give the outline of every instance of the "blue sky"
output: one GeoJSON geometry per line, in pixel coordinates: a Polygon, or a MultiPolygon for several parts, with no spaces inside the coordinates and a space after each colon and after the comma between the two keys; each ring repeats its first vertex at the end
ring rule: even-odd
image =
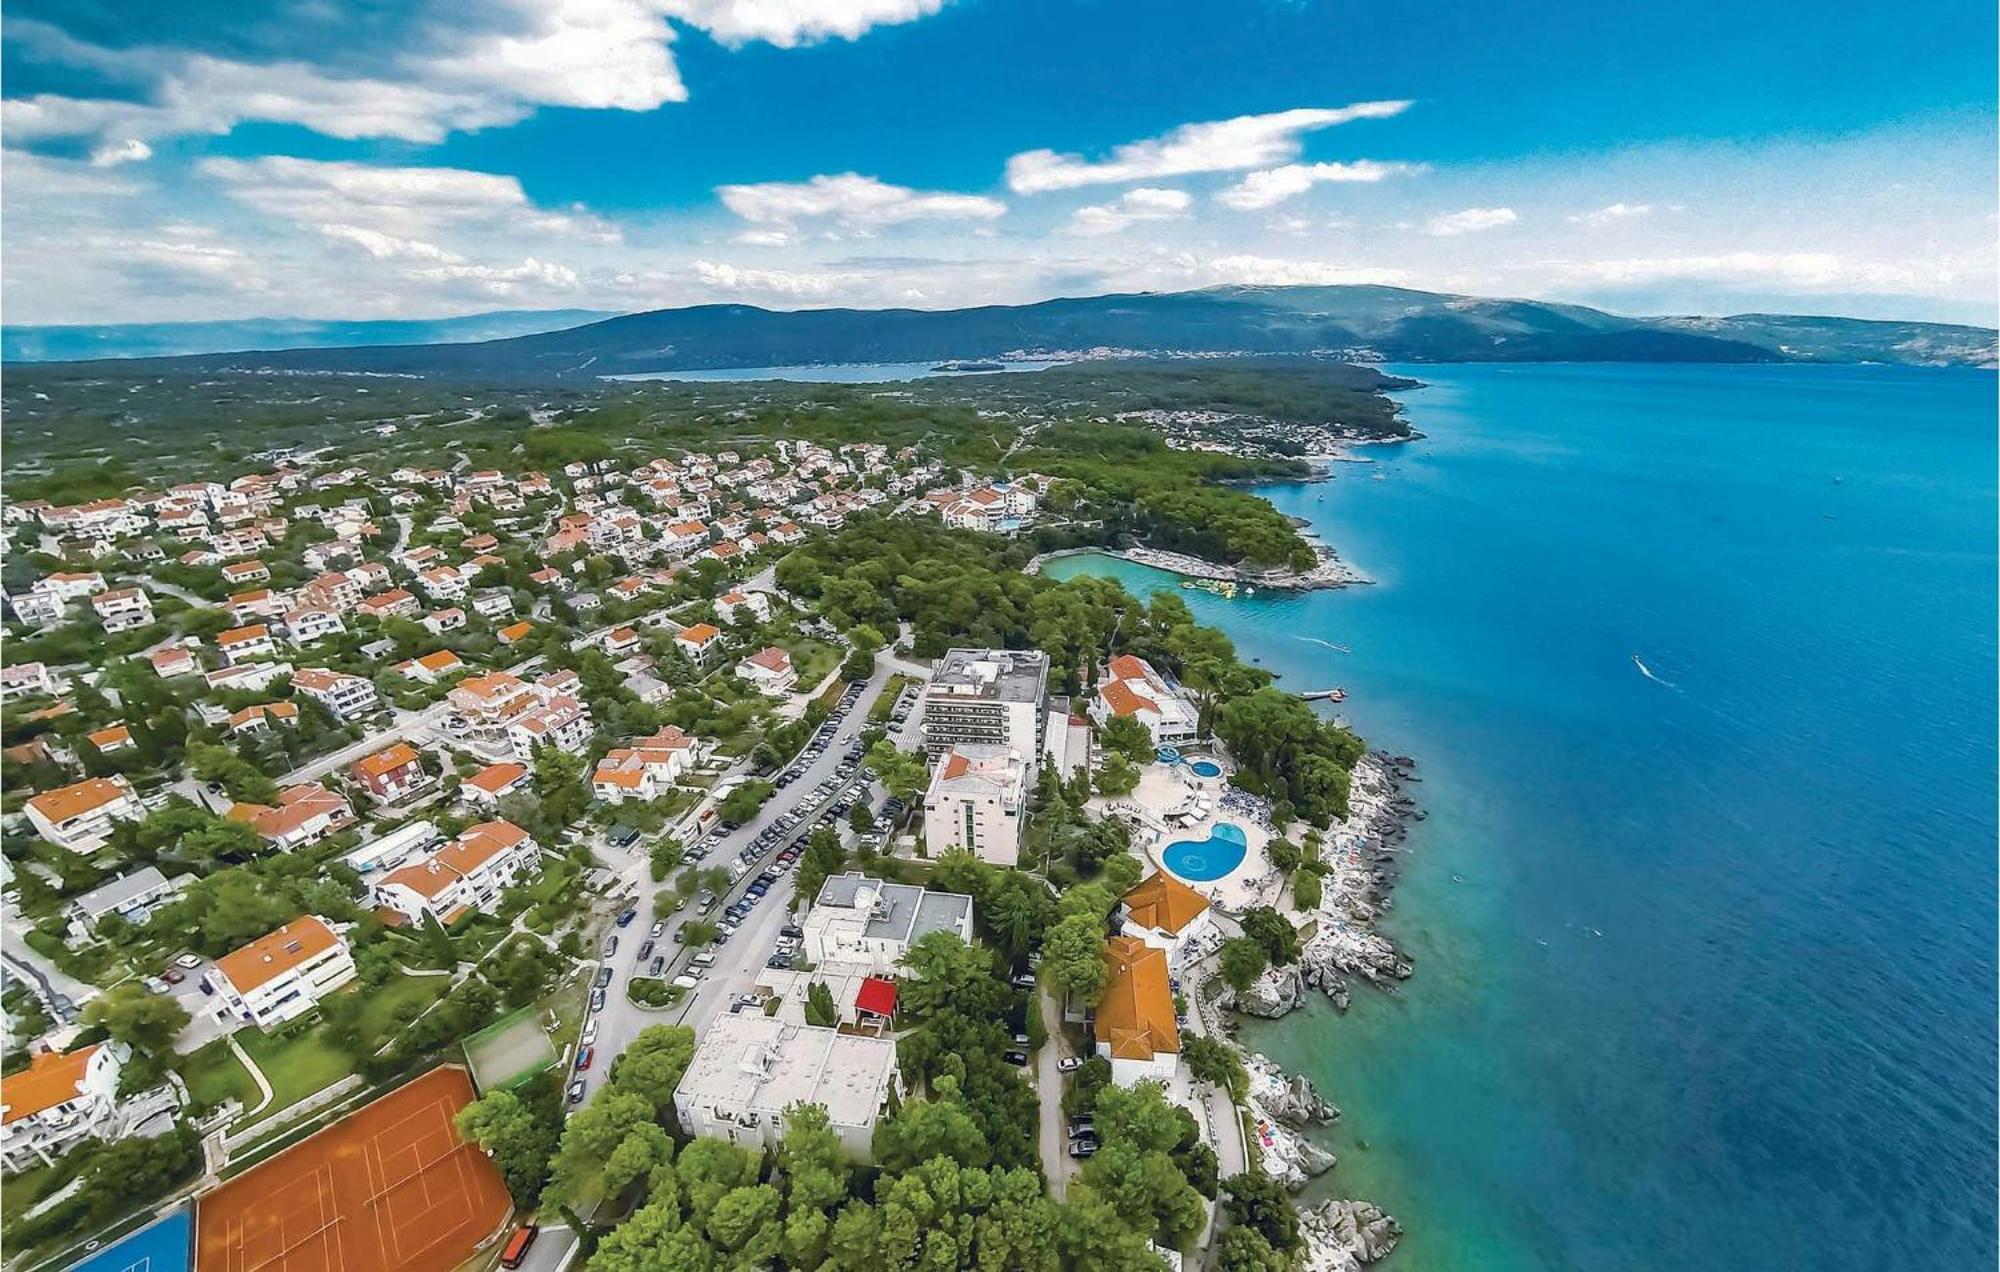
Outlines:
{"type": "Polygon", "coordinates": [[[1387,282],[1441,290],[1573,300],[1631,312],[1801,311],[1993,322],[1996,281],[1994,12],[1989,2],[1900,7],[1785,3],[1459,5],[1248,0],[1225,4],[955,0],[311,0],[135,6],[103,0],[12,0],[4,30],[5,303],[9,323],[440,315],[498,308],[589,306],[621,310],[724,301],[783,307],[904,304],[926,307],[1227,283],[1387,282]]]}

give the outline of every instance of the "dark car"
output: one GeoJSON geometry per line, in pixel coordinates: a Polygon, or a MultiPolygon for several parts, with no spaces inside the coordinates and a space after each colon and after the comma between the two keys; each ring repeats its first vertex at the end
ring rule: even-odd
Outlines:
{"type": "Polygon", "coordinates": [[[655,942],[649,939],[641,943],[635,955],[635,962],[643,962],[650,958],[655,947],[655,942]]]}
{"type": "Polygon", "coordinates": [[[584,1081],[579,1079],[570,1084],[568,1091],[568,1099],[571,1104],[582,1103],[586,1093],[586,1085],[584,1081]]]}
{"type": "Polygon", "coordinates": [[[1084,1159],[1094,1155],[1098,1150],[1098,1143],[1094,1140],[1076,1140],[1069,1143],[1068,1154],[1075,1159],[1084,1159]]]}
{"type": "Polygon", "coordinates": [[[662,975],[665,965],[665,956],[654,956],[647,967],[649,975],[656,978],[662,975]]]}
{"type": "Polygon", "coordinates": [[[613,970],[608,966],[600,967],[595,980],[595,985],[599,990],[609,987],[613,978],[613,970]]]}
{"type": "Polygon", "coordinates": [[[616,921],[618,927],[623,928],[629,926],[637,917],[637,908],[627,908],[618,917],[616,921]]]}
{"type": "Polygon", "coordinates": [[[163,972],[162,977],[168,984],[179,984],[185,981],[185,974],[177,969],[170,968],[163,972]]]}
{"type": "Polygon", "coordinates": [[[1025,1066],[1029,1060],[1027,1053],[1019,1050],[1009,1050],[1003,1054],[1003,1059],[1009,1063],[1018,1066],[1025,1066]]]}
{"type": "Polygon", "coordinates": [[[788,923],[781,927],[780,936],[796,939],[803,937],[803,930],[798,924],[788,923]]]}

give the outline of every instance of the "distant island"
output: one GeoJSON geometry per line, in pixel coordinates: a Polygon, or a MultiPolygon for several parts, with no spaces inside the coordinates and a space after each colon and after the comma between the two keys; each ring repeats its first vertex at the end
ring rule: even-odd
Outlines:
{"type": "Polygon", "coordinates": [[[1076,361],[1281,355],[1330,362],[1881,362],[1907,365],[1995,367],[1995,331],[1945,324],[1754,314],[1719,317],[1630,317],[1570,304],[1443,294],[1380,286],[1231,286],[1184,292],[1111,295],[949,310],[837,309],[775,311],[744,305],[710,305],[644,312],[503,339],[204,354],[144,360],[146,373],[329,372],[410,376],[479,383],[582,383],[620,374],[825,363],[972,363],[1033,357],[1076,361]]]}
{"type": "Polygon", "coordinates": [[[954,373],[991,372],[1004,370],[1006,364],[997,361],[985,360],[953,360],[936,363],[931,369],[936,372],[954,373]]]}

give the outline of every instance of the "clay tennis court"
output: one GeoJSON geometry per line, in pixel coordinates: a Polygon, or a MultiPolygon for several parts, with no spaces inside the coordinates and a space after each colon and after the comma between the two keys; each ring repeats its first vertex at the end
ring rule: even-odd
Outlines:
{"type": "Polygon", "coordinates": [[[510,1216],[511,1202],[500,1175],[482,1152],[458,1139],[452,1117],[474,1097],[470,1080],[463,1069],[443,1066],[368,1105],[199,1200],[196,1219],[196,1272],[447,1272],[461,1263],[510,1216]]]}

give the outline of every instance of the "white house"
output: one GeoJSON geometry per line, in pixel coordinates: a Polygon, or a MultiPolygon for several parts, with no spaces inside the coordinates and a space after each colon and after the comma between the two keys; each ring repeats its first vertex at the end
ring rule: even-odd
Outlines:
{"type": "Polygon", "coordinates": [[[683,773],[700,760],[699,741],[674,726],[664,726],[659,732],[648,737],[633,739],[629,745],[609,751],[596,767],[592,779],[593,792],[600,799],[613,803],[621,803],[627,800],[650,800],[666,793],[683,773]]]}
{"type": "Polygon", "coordinates": [[[797,675],[789,653],[781,647],[770,646],[739,661],[734,668],[736,676],[748,682],[761,693],[770,696],[782,696],[796,684],[797,675]]]}
{"type": "Polygon", "coordinates": [[[723,622],[733,625],[748,621],[762,622],[769,619],[771,612],[770,601],[766,593],[732,590],[718,598],[715,603],[716,612],[723,622]]]}
{"type": "Polygon", "coordinates": [[[80,940],[89,938],[100,921],[115,914],[133,925],[145,922],[151,911],[177,897],[192,877],[185,874],[169,881],[156,866],[148,865],[73,897],[65,908],[71,933],[80,940]]]}
{"type": "Polygon", "coordinates": [[[289,639],[296,644],[310,644],[331,635],[345,634],[345,623],[339,614],[330,609],[318,606],[308,605],[289,610],[284,617],[284,625],[289,639]]]}
{"type": "Polygon", "coordinates": [[[947,750],[933,770],[925,798],[925,839],[934,851],[956,847],[971,851],[983,861],[1010,868],[1017,865],[1028,790],[1028,769],[1019,751],[1003,746],[957,743],[947,750]]]}
{"type": "Polygon", "coordinates": [[[145,808],[123,775],[91,778],[33,796],[25,802],[24,811],[40,837],[72,852],[88,854],[104,846],[116,820],[138,821],[145,817],[145,808]]]}
{"type": "Polygon", "coordinates": [[[901,1095],[895,1043],[891,1038],[841,1033],[833,1028],[789,1023],[755,1012],[721,1014],[708,1026],[674,1094],[680,1128],[692,1135],[714,1137],[754,1149],[777,1146],[784,1138],[787,1113],[800,1103],[822,1106],[849,1159],[863,1163],[871,1160],[874,1129],[893,1091],[901,1095]]]}
{"type": "Polygon", "coordinates": [[[347,722],[371,713],[380,707],[380,699],[372,682],[362,677],[320,668],[300,668],[291,676],[294,690],[322,703],[339,721],[347,722]]]}
{"type": "Polygon", "coordinates": [[[255,624],[223,631],[215,637],[216,648],[230,665],[238,665],[259,659],[276,656],[276,645],[269,628],[263,624],[255,624]]]}
{"type": "Polygon", "coordinates": [[[1166,953],[1135,937],[1122,935],[1108,939],[1103,954],[1109,977],[1095,1009],[1092,1028],[1096,1052],[1110,1061],[1113,1081],[1123,1087],[1150,1080],[1171,1082],[1178,1066],[1181,1046],[1166,953]]]}
{"type": "Polygon", "coordinates": [[[1163,678],[1146,660],[1127,654],[1111,658],[1107,676],[1100,681],[1087,709],[1101,723],[1114,716],[1135,718],[1145,725],[1156,746],[1176,746],[1194,742],[1199,735],[1199,710],[1187,697],[1163,678]]]}
{"type": "Polygon", "coordinates": [[[1130,889],[1122,898],[1118,914],[1122,932],[1166,953],[1170,972],[1177,973],[1191,953],[1197,955],[1216,930],[1214,912],[1207,898],[1166,871],[1158,871],[1130,889]]]}
{"type": "Polygon", "coordinates": [[[511,753],[518,761],[531,761],[537,747],[551,746],[562,752],[581,753],[588,748],[594,732],[588,708],[580,699],[566,696],[557,696],[525,712],[510,722],[506,730],[511,753]]]}
{"type": "Polygon", "coordinates": [[[374,885],[375,902],[418,923],[427,915],[448,924],[466,912],[491,911],[505,888],[540,871],[540,847],[523,829],[501,819],[472,826],[424,860],[393,871],[374,885]]]}
{"type": "Polygon", "coordinates": [[[123,1042],[104,1042],[64,1054],[48,1051],[32,1056],[28,1067],[0,1080],[0,1160],[10,1172],[48,1164],[84,1140],[96,1136],[109,1138],[118,1119],[118,1087],[129,1049],[123,1042]]]}
{"type": "Polygon", "coordinates": [[[153,621],[154,613],[150,599],[146,592],[136,587],[103,591],[91,597],[91,603],[107,633],[116,633],[143,626],[153,621]]]}
{"type": "Polygon", "coordinates": [[[248,825],[265,841],[281,851],[290,851],[310,845],[353,824],[355,817],[348,802],[318,782],[293,785],[281,790],[277,806],[246,803],[234,804],[227,814],[228,819],[248,825]]]}
{"type": "Polygon", "coordinates": [[[508,795],[529,790],[531,783],[531,771],[525,764],[509,761],[489,765],[464,780],[459,789],[459,796],[469,803],[497,807],[500,800],[508,795]]]}
{"type": "Polygon", "coordinates": [[[324,919],[308,914],[217,960],[206,979],[226,1012],[266,1030],[311,1011],[323,998],[355,979],[355,967],[344,938],[324,919]]]}
{"type": "Polygon", "coordinates": [[[973,901],[967,895],[932,891],[919,886],[889,883],[855,872],[827,877],[802,925],[804,947],[808,961],[818,965],[851,964],[877,975],[898,975],[904,955],[915,942],[935,931],[950,931],[969,943],[973,933],[973,901]]]}

